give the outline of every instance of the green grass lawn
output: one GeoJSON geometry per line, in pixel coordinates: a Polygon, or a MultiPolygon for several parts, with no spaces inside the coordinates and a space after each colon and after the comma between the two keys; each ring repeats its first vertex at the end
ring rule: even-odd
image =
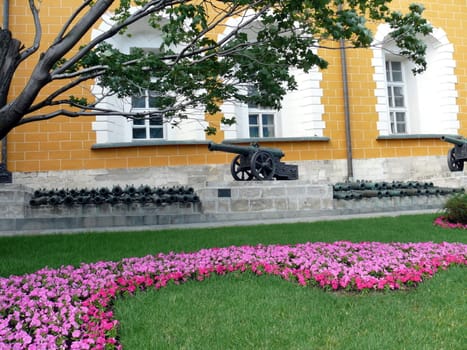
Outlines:
{"type": "MultiPolygon", "coordinates": [[[[271,276],[255,276],[249,273],[214,277],[202,282],[189,282],[181,286],[172,285],[159,291],[149,291],[117,300],[114,311],[121,324],[121,341],[125,349],[465,349],[467,342],[467,276],[465,267],[456,267],[439,273],[416,289],[405,291],[351,294],[326,292],[316,288],[303,287],[271,276]]],[[[43,266],[58,267],[62,265],[108,260],[172,251],[193,251],[208,247],[253,244],[290,244],[311,241],[323,241],[332,242],[337,240],[395,242],[447,241],[467,243],[467,232],[463,230],[447,230],[432,225],[435,214],[395,217],[274,225],[246,226],[202,229],[37,236],[0,238],[0,275],[21,274],[35,271],[43,266]]]]}

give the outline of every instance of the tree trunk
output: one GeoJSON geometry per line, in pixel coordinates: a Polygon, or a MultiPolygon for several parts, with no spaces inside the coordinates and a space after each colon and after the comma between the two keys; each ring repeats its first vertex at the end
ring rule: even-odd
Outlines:
{"type": "Polygon", "coordinates": [[[10,30],[0,29],[0,108],[4,106],[7,101],[7,97],[11,82],[13,76],[20,61],[20,50],[22,46],[20,41],[13,39],[10,30]]]}
{"type": "Polygon", "coordinates": [[[20,51],[22,47],[21,42],[16,39],[12,38],[11,32],[8,30],[0,28],[0,140],[16,125],[11,125],[11,118],[8,118],[8,112],[3,108],[7,103],[8,94],[13,76],[20,62],[20,51]]]}
{"type": "MultiPolygon", "coordinates": [[[[21,43],[17,40],[12,38],[11,33],[7,30],[0,28],[0,111],[6,104],[11,82],[15,71],[20,61],[20,55],[21,43]]],[[[6,123],[7,118],[2,118],[2,113],[0,113],[0,129],[1,151],[0,174],[0,183],[12,183],[12,174],[7,170],[6,157],[6,130],[12,130],[8,127],[3,128],[3,119],[6,123]]]]}

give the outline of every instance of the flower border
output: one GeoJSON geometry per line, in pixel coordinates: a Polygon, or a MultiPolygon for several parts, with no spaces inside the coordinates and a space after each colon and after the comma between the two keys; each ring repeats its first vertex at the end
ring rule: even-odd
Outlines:
{"type": "Polygon", "coordinates": [[[439,216],[441,217],[437,217],[434,221],[434,225],[444,228],[455,229],[466,229],[467,231],[467,224],[457,223],[453,223],[449,221],[448,220],[445,216],[439,216]]]}
{"type": "Polygon", "coordinates": [[[344,241],[331,243],[316,242],[293,245],[264,245],[205,249],[192,253],[172,253],[136,258],[129,258],[116,262],[102,262],[82,264],[78,267],[64,266],[58,269],[45,268],[30,274],[0,278],[0,349],[121,349],[118,339],[118,321],[114,317],[112,307],[116,298],[132,295],[149,288],[163,288],[171,283],[180,284],[189,280],[201,281],[213,275],[250,272],[259,275],[276,275],[304,286],[315,286],[334,291],[396,290],[414,287],[432,276],[441,269],[445,269],[452,265],[467,265],[467,244],[455,243],[390,243],[368,242],[355,243],[344,241]]]}

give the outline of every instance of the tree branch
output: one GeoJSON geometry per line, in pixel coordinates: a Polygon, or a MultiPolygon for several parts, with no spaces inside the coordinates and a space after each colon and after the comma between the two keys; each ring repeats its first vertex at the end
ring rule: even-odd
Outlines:
{"type": "MultiPolygon", "coordinates": [[[[94,71],[98,70],[104,72],[108,67],[104,65],[97,65],[95,66],[90,67],[74,72],[67,73],[61,74],[54,74],[51,76],[53,81],[54,80],[58,80],[76,78],[74,77],[86,75],[93,72],[94,71]]],[[[92,78],[88,78],[86,79],[90,79],[92,78]]]]}
{"type": "Polygon", "coordinates": [[[57,35],[53,43],[53,44],[57,44],[59,42],[63,39],[63,37],[72,23],[85,8],[90,5],[93,1],[94,0],[85,0],[72,14],[65,23],[60,31],[57,35]]]}
{"type": "MultiPolygon", "coordinates": [[[[186,45],[178,54],[174,60],[173,65],[177,64],[181,59],[185,58],[185,53],[191,49],[196,43],[200,39],[205,36],[214,29],[227,19],[237,14],[246,12],[245,7],[236,5],[227,9],[220,9],[216,15],[207,27],[203,30],[199,32],[197,36],[193,38],[191,42],[186,45]]],[[[221,46],[227,40],[223,40],[220,42],[216,42],[216,44],[196,51],[190,52],[190,55],[194,55],[202,53],[216,48],[221,46]]],[[[211,2],[210,6],[214,6],[211,2]]],[[[238,30],[234,33],[234,34],[238,33],[238,30]]]]}
{"type": "Polygon", "coordinates": [[[29,6],[33,17],[35,30],[35,35],[32,46],[25,50],[21,53],[20,62],[24,61],[26,59],[30,56],[35,52],[37,51],[40,46],[40,43],[42,35],[42,29],[39,17],[39,12],[37,8],[34,3],[34,0],[29,0],[29,6]]]}
{"type": "Polygon", "coordinates": [[[123,117],[131,119],[157,118],[164,117],[167,123],[174,119],[183,119],[181,114],[187,107],[194,108],[203,104],[202,97],[197,98],[183,101],[184,100],[179,99],[177,105],[176,105],[162,109],[145,111],[139,111],[135,112],[129,111],[117,111],[92,105],[85,106],[79,104],[74,101],[68,100],[53,101],[50,105],[58,106],[59,105],[69,105],[80,110],[73,111],[61,108],[50,113],[25,117],[17,124],[20,125],[32,122],[52,119],[59,116],[64,116],[72,118],[83,116],[95,117],[96,116],[108,116],[123,117]],[[180,112],[178,115],[168,116],[170,114],[176,112],[180,112]]]}
{"type": "MultiPolygon", "coordinates": [[[[210,46],[200,48],[200,49],[188,52],[190,54],[185,54],[192,46],[196,44],[196,41],[194,40],[186,47],[181,52],[176,55],[167,55],[162,58],[162,60],[166,61],[170,60],[174,61],[168,64],[172,66],[178,63],[181,59],[188,58],[222,47],[225,44],[231,39],[237,35],[239,31],[245,28],[249,25],[255,21],[265,13],[269,8],[264,8],[259,12],[257,13],[248,20],[240,25],[234,30],[229,33],[221,40],[210,46]]],[[[215,52],[204,57],[196,61],[193,61],[192,64],[200,63],[204,61],[209,58],[216,56],[225,56],[229,52],[233,52],[239,49],[244,48],[251,47],[258,44],[258,42],[249,42],[240,44],[223,52],[215,52]]],[[[210,31],[215,28],[215,26],[223,21],[227,18],[229,18],[226,13],[226,16],[220,19],[218,23],[202,32],[203,35],[205,35],[210,31]]]]}
{"type": "MultiPolygon", "coordinates": [[[[186,0],[172,0],[174,1],[166,0],[167,1],[159,0],[149,2],[142,8],[129,16],[126,20],[120,23],[116,23],[109,29],[92,40],[86,45],[81,48],[77,53],[66,62],[54,71],[53,74],[60,74],[71,68],[90,51],[99,44],[117,34],[125,28],[139,20],[146,17],[155,12],[161,11],[168,6],[174,5],[180,3],[186,2],[186,0]]],[[[79,22],[67,36],[71,35],[73,30],[79,26],[85,28],[85,31],[89,30],[95,23],[97,19],[81,24],[79,22]]],[[[91,8],[93,8],[98,4],[105,1],[113,2],[113,0],[100,0],[91,8]]],[[[91,10],[82,17],[87,19],[91,10]]],[[[100,13],[99,17],[105,12],[104,11],[100,13]]]]}
{"type": "Polygon", "coordinates": [[[103,73],[99,71],[86,76],[81,76],[77,79],[67,84],[62,86],[54,92],[48,95],[46,99],[34,105],[28,110],[28,114],[40,109],[46,106],[51,106],[55,104],[53,101],[56,98],[67,91],[68,91],[85,81],[96,78],[103,73]]]}

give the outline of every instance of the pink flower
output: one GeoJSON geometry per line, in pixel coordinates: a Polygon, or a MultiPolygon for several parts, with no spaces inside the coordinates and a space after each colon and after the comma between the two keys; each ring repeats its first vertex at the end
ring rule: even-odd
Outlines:
{"type": "Polygon", "coordinates": [[[82,265],[76,268],[69,266],[58,269],[43,269],[31,274],[0,279],[0,349],[55,349],[61,344],[68,344],[71,349],[121,349],[113,334],[117,324],[112,311],[113,300],[126,292],[132,292],[150,287],[158,289],[165,287],[170,280],[178,284],[190,279],[199,280],[207,278],[214,272],[221,275],[235,271],[239,273],[249,271],[258,274],[276,275],[304,286],[311,284],[334,290],[396,289],[413,286],[422,282],[440,269],[445,269],[454,264],[467,265],[467,245],[458,243],[387,243],[369,242],[355,243],[342,241],[331,243],[320,242],[299,244],[292,246],[264,245],[207,249],[191,253],[171,253],[145,257],[124,259],[119,262],[101,262],[82,265]],[[33,330],[27,334],[24,329],[33,330]]]}
{"type": "Polygon", "coordinates": [[[444,228],[450,228],[457,229],[455,228],[463,229],[467,229],[467,224],[457,223],[453,223],[448,221],[444,216],[439,216],[441,217],[436,218],[433,224],[444,228]]]}

